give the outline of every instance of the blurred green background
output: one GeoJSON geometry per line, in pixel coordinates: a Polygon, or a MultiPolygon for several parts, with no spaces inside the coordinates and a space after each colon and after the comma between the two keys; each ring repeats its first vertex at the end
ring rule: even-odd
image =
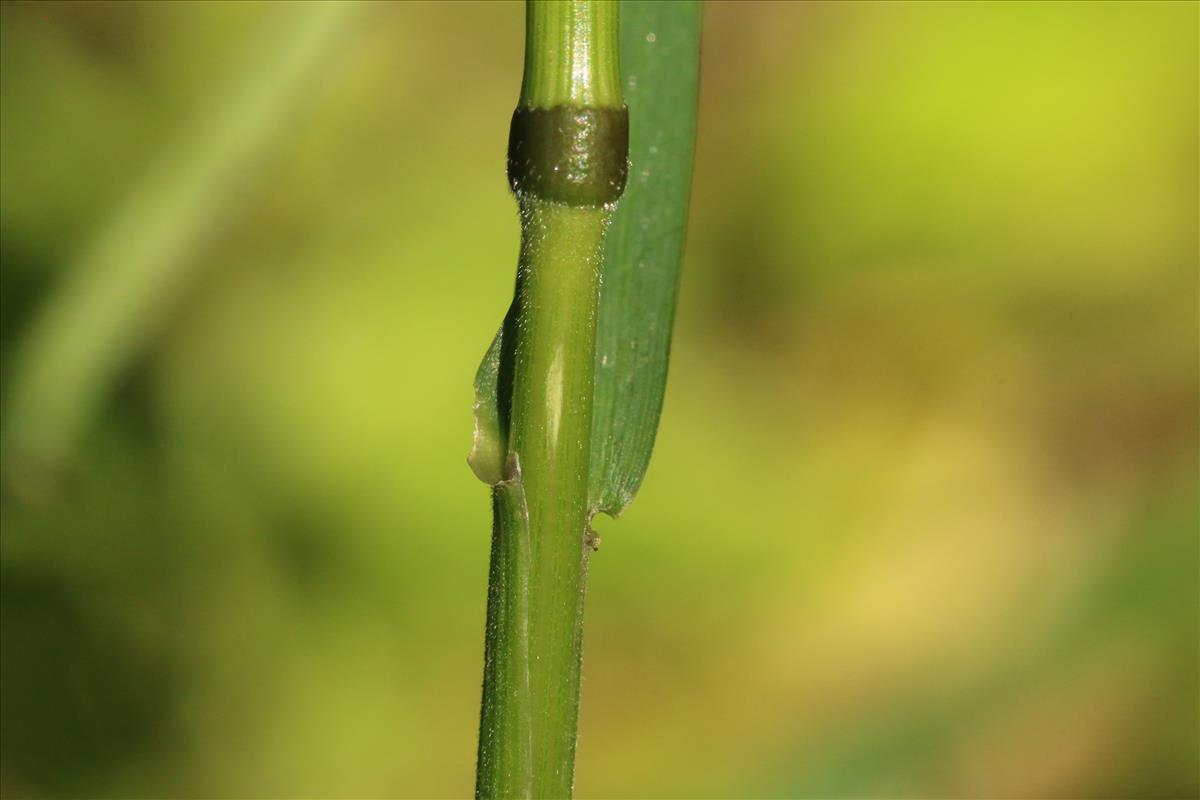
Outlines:
{"type": "MultiPolygon", "coordinates": [[[[1199,791],[1200,555],[1198,532],[1197,4],[1191,3],[769,3],[708,4],[693,203],[671,375],[656,454],[640,496],[620,522],[603,519],[590,575],[577,790],[578,797],[1196,797],[1199,791]]],[[[502,160],[521,69],[523,13],[519,3],[382,3],[346,10],[275,3],[4,3],[0,17],[3,461],[0,783],[4,796],[467,797],[473,786],[490,518],[488,492],[468,472],[473,372],[510,299],[519,232],[502,160]]]]}

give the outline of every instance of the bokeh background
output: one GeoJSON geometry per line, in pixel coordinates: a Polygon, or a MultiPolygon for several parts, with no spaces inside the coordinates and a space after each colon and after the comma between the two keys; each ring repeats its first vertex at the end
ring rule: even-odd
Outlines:
{"type": "MultiPolygon", "coordinates": [[[[620,521],[599,520],[604,543],[591,564],[577,786],[578,797],[1197,797],[1200,594],[1198,531],[1197,5],[1192,3],[769,3],[708,4],[693,202],[668,396],[656,452],[640,496],[620,521]]],[[[488,493],[467,470],[472,374],[510,298],[519,230],[502,171],[507,125],[520,82],[524,14],[517,3],[409,3],[343,10],[278,3],[4,3],[0,16],[3,449],[0,782],[5,797],[465,797],[472,792],[490,523],[488,493]]]]}

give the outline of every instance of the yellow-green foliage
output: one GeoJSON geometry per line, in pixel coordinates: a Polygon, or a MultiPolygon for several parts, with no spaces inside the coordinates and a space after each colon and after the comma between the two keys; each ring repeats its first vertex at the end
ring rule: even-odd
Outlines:
{"type": "MultiPolygon", "coordinates": [[[[604,544],[591,562],[577,796],[1187,796],[1197,794],[1197,6],[1189,3],[767,3],[708,5],[693,204],[663,424],[643,490],[620,522],[598,521],[604,544]]],[[[472,371],[510,296],[518,237],[503,171],[505,131],[522,70],[520,4],[372,4],[345,46],[333,50],[250,182],[227,197],[217,227],[191,250],[194,278],[119,377],[54,489],[6,471],[0,522],[0,783],[6,796],[467,796],[472,789],[490,504],[466,468],[472,371]]],[[[0,7],[0,375],[10,391],[15,348],[65,269],[196,115],[198,99],[279,27],[285,4],[23,4],[0,7]]]]}

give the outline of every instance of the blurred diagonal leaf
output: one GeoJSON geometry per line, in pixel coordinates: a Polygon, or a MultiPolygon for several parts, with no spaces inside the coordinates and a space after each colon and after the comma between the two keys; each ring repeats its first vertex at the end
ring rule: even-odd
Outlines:
{"type": "Polygon", "coordinates": [[[284,128],[288,112],[302,98],[315,69],[325,60],[358,3],[313,3],[287,8],[257,43],[251,58],[210,95],[201,113],[91,241],[35,319],[19,355],[4,425],[3,452],[7,478],[17,475],[27,484],[59,464],[117,379],[171,309],[196,268],[195,247],[229,209],[225,203],[244,182],[256,159],[284,128]]]}

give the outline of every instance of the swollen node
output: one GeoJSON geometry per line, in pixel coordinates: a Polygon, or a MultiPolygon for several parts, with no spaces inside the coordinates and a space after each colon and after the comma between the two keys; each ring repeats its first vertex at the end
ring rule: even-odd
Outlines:
{"type": "Polygon", "coordinates": [[[510,131],[507,168],[510,185],[517,196],[530,195],[549,201],[574,206],[602,206],[616,203],[623,191],[628,177],[628,113],[626,108],[604,108],[557,106],[550,108],[518,107],[513,116],[510,131]]]}

